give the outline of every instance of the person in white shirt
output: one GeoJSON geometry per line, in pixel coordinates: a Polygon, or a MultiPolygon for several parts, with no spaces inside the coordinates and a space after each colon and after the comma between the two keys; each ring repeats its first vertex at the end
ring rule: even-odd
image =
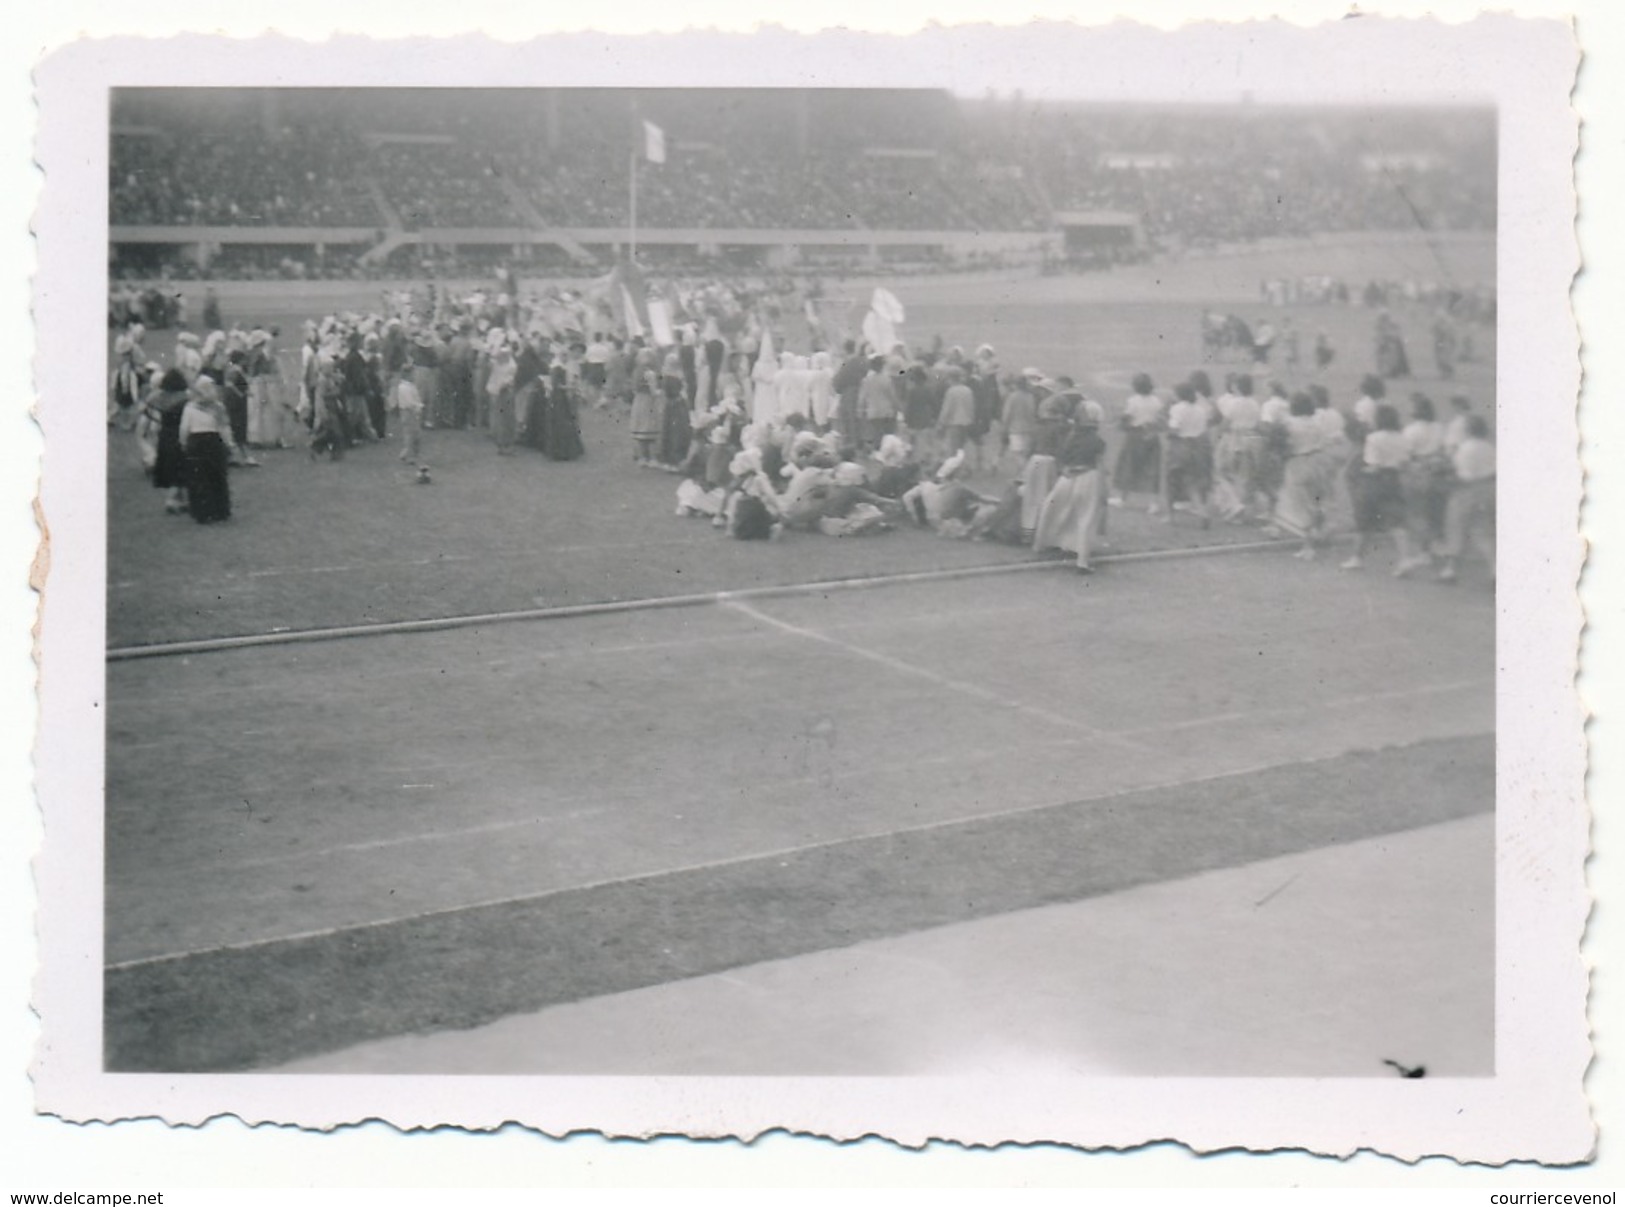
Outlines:
{"type": "Polygon", "coordinates": [[[1444,428],[1437,420],[1432,401],[1423,394],[1412,394],[1412,419],[1401,432],[1410,456],[1401,475],[1407,510],[1407,525],[1416,546],[1416,556],[1395,571],[1401,576],[1430,564],[1428,553],[1442,537],[1445,510],[1450,490],[1451,462],[1444,448],[1444,428]]]}
{"type": "Polygon", "coordinates": [[[1398,567],[1414,560],[1415,551],[1405,526],[1406,510],[1401,484],[1401,471],[1411,456],[1400,431],[1400,418],[1396,408],[1385,403],[1377,406],[1373,414],[1374,428],[1367,436],[1351,482],[1357,531],[1357,540],[1352,556],[1341,564],[1342,570],[1355,571],[1364,568],[1364,559],[1379,536],[1392,531],[1396,543],[1398,567]]]}
{"type": "Polygon", "coordinates": [[[1231,378],[1224,393],[1215,404],[1222,422],[1215,458],[1216,465],[1214,499],[1223,518],[1232,523],[1243,523],[1248,517],[1255,499],[1261,492],[1261,472],[1265,450],[1263,433],[1260,428],[1261,405],[1253,395],[1253,381],[1249,374],[1239,374],[1231,378]]]}
{"type": "Polygon", "coordinates": [[[1125,401],[1120,421],[1123,437],[1111,474],[1114,489],[1108,502],[1121,506],[1129,493],[1137,490],[1160,495],[1161,446],[1164,427],[1164,404],[1156,394],[1149,374],[1139,373],[1132,380],[1133,394],[1125,401]]]}
{"type": "Polygon", "coordinates": [[[398,413],[402,437],[400,460],[416,467],[420,464],[423,403],[421,395],[413,381],[409,370],[395,383],[394,406],[398,413]]]}
{"type": "Polygon", "coordinates": [[[1292,399],[1285,427],[1287,448],[1282,487],[1277,497],[1274,521],[1277,528],[1300,538],[1302,545],[1294,556],[1304,560],[1314,560],[1324,532],[1327,504],[1332,494],[1335,465],[1327,450],[1323,428],[1316,419],[1313,397],[1306,393],[1299,393],[1292,399]]]}
{"type": "Polygon", "coordinates": [[[1291,412],[1291,404],[1285,393],[1285,387],[1278,381],[1271,381],[1270,392],[1260,407],[1259,422],[1264,425],[1284,425],[1291,412]]]}
{"type": "Polygon", "coordinates": [[[1465,437],[1451,456],[1455,482],[1448,499],[1444,527],[1443,564],[1438,575],[1441,581],[1455,582],[1459,564],[1469,543],[1482,556],[1489,569],[1492,588],[1495,575],[1495,446],[1490,442],[1488,423],[1481,415],[1467,418],[1465,437]]]}
{"type": "Polygon", "coordinates": [[[596,406],[601,404],[603,391],[607,381],[607,368],[612,352],[602,333],[594,333],[583,357],[581,376],[584,398],[588,403],[596,406]]]}
{"type": "Polygon", "coordinates": [[[1457,395],[1451,398],[1450,405],[1453,413],[1444,430],[1443,444],[1445,453],[1453,455],[1455,451],[1467,438],[1468,424],[1472,414],[1471,403],[1467,396],[1457,395]]]}
{"type": "Polygon", "coordinates": [[[1361,395],[1352,406],[1352,415],[1363,431],[1371,431],[1375,425],[1375,417],[1378,406],[1386,397],[1386,385],[1383,379],[1373,374],[1368,374],[1361,380],[1361,395]]]}
{"type": "Polygon", "coordinates": [[[1168,442],[1165,504],[1168,509],[1166,520],[1171,524],[1175,507],[1182,503],[1207,527],[1210,522],[1208,498],[1212,482],[1212,448],[1208,433],[1214,417],[1212,406],[1205,398],[1199,398],[1192,384],[1187,381],[1176,388],[1176,401],[1170,409],[1168,417],[1168,442]]]}

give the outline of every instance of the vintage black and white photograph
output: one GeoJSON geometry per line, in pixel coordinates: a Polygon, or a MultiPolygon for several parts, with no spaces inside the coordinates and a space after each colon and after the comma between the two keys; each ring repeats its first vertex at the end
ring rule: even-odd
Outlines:
{"type": "MultiPolygon", "coordinates": [[[[1497,611],[1527,552],[1508,545],[1509,404],[1526,423],[1573,424],[1572,399],[1506,391],[1521,335],[1503,320],[1507,103],[1492,80],[1418,81],[1415,89],[1274,88],[1268,71],[1176,88],[1197,33],[1157,36],[1168,74],[1111,90],[1086,71],[1026,87],[1009,74],[856,86],[529,78],[470,83],[109,79],[105,105],[105,325],[94,312],[104,396],[74,400],[98,443],[103,554],[100,1071],[313,1085],[320,1076],[1350,1080],[1379,1096],[1506,1073],[1498,1023],[1498,857],[1497,611]]],[[[1327,45],[1339,79],[1369,50],[1327,45]]]]}

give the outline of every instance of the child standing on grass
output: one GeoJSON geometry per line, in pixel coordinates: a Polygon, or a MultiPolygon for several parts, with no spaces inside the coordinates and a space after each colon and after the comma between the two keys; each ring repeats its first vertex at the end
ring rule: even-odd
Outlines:
{"type": "Polygon", "coordinates": [[[402,434],[402,445],[400,460],[415,467],[420,464],[423,405],[422,397],[412,379],[412,366],[409,360],[405,370],[397,381],[394,402],[399,418],[402,434]]]}
{"type": "Polygon", "coordinates": [[[655,447],[661,437],[663,408],[663,402],[659,393],[658,377],[653,370],[646,369],[641,372],[633,397],[630,425],[634,446],[634,463],[640,466],[654,465],[655,447]]]}

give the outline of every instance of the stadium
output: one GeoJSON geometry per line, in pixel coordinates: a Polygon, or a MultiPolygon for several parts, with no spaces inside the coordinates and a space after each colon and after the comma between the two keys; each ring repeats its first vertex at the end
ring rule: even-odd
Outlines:
{"type": "Polygon", "coordinates": [[[110,1071],[887,1074],[1056,1066],[1129,1075],[1488,1076],[1493,1070],[1494,520],[1496,121],[1493,109],[1071,104],[911,90],[116,89],[109,160],[105,1063],[110,1071]]]}

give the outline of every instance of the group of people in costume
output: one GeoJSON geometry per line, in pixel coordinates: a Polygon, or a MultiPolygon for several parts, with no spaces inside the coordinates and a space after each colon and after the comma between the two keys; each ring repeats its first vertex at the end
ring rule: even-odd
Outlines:
{"type": "Polygon", "coordinates": [[[1231,373],[1217,391],[1206,370],[1197,370],[1165,397],[1146,374],[1137,374],[1108,441],[1106,409],[1070,380],[1033,369],[1004,373],[991,346],[909,355],[901,344],[884,355],[849,345],[839,365],[826,355],[727,360],[712,389],[690,393],[679,359],[639,355],[634,372],[642,377],[630,406],[636,464],[659,464],[682,474],[675,511],[681,516],[703,516],[738,539],[769,539],[795,529],[848,537],[913,523],[959,538],[1000,540],[1075,554],[1079,571],[1092,572],[1091,554],[1104,545],[1110,510],[1149,496],[1148,511],[1169,523],[1184,513],[1206,528],[1216,521],[1260,526],[1265,535],[1298,540],[1298,558],[1314,560],[1340,525],[1356,528],[1356,547],[1341,568],[1356,572],[1379,539],[1393,537],[1400,578],[1432,566],[1449,582],[1470,548],[1494,569],[1494,450],[1488,423],[1458,394],[1447,422],[1438,418],[1431,398],[1413,393],[1406,419],[1386,400],[1386,383],[1373,373],[1346,412],[1318,384],[1290,395],[1278,381],[1259,389],[1250,373],[1231,373]],[[980,471],[998,474],[1004,485],[988,493],[966,481],[980,471]]]}
{"type": "Polygon", "coordinates": [[[388,296],[381,312],[336,314],[306,323],[300,343],[283,348],[277,328],[217,327],[202,338],[182,330],[168,369],[145,355],[143,326],[133,321],[115,339],[108,422],[138,431],[147,467],[169,510],[211,523],[231,516],[228,467],[257,465],[258,448],[301,447],[334,460],[398,433],[400,458],[425,475],[424,431],[480,428],[502,456],[527,445],[558,461],[583,457],[579,410],[596,407],[627,426],[632,464],[680,474],[675,507],[742,539],[771,539],[789,530],[849,537],[914,525],[962,539],[996,540],[1072,554],[1080,571],[1093,572],[1112,508],[1141,504],[1160,519],[1249,524],[1300,543],[1298,557],[1315,559],[1338,527],[1353,526],[1357,545],[1342,567],[1358,571],[1379,541],[1392,537],[1400,577],[1434,566],[1449,581],[1470,549],[1494,566],[1494,449],[1487,422],[1459,395],[1443,420],[1428,397],[1415,393],[1403,418],[1375,372],[1346,411],[1318,383],[1295,393],[1237,370],[1217,389],[1205,369],[1161,393],[1143,372],[1113,415],[1066,376],[1004,369],[993,346],[908,348],[901,340],[827,347],[812,323],[813,350],[790,352],[773,314],[741,308],[739,299],[696,290],[663,341],[631,334],[588,296],[559,291],[522,300],[502,289],[461,299],[388,296]]]}

